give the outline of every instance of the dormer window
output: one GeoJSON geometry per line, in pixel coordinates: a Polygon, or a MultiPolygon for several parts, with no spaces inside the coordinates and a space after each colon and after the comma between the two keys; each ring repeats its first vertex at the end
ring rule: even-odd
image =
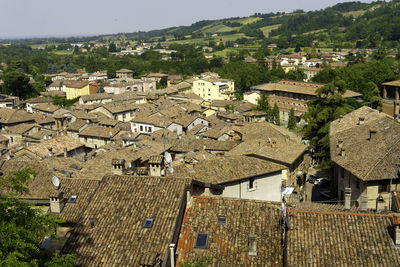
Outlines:
{"type": "Polygon", "coordinates": [[[153,222],[154,222],[154,218],[146,218],[143,225],[143,228],[152,228],[153,222]]]}

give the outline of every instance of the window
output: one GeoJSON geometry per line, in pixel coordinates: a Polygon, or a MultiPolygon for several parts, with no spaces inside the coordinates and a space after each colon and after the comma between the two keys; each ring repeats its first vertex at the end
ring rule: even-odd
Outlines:
{"type": "Polygon", "coordinates": [[[151,132],[151,127],[148,127],[148,132],[151,132]]]}
{"type": "Polygon", "coordinates": [[[219,215],[218,218],[218,224],[226,224],[226,216],[219,215]]]}
{"type": "Polygon", "coordinates": [[[84,142],[87,142],[87,137],[84,137],[84,142]]]}
{"type": "Polygon", "coordinates": [[[13,137],[10,137],[11,144],[12,143],[14,142],[13,137]]]}
{"type": "Polygon", "coordinates": [[[114,115],[114,119],[118,119],[118,115],[114,115]]]}
{"type": "Polygon", "coordinates": [[[197,248],[207,248],[208,240],[208,234],[198,233],[200,234],[197,234],[195,245],[194,247],[197,248]]]}
{"type": "Polygon", "coordinates": [[[390,180],[384,180],[379,182],[378,193],[382,193],[389,192],[390,190],[390,180]]]}
{"type": "Polygon", "coordinates": [[[146,218],[143,225],[143,228],[151,228],[153,224],[154,220],[154,218],[146,218]]]}
{"type": "Polygon", "coordinates": [[[126,114],[124,113],[122,116],[123,120],[124,119],[126,118],[126,114]]]}
{"type": "Polygon", "coordinates": [[[140,129],[140,131],[143,131],[143,126],[141,124],[140,129]]]}
{"type": "Polygon", "coordinates": [[[249,190],[255,190],[255,182],[254,184],[255,179],[254,178],[250,178],[249,181],[249,190]]]}
{"type": "Polygon", "coordinates": [[[248,255],[251,256],[256,256],[257,254],[257,241],[256,236],[252,235],[249,235],[248,244],[248,255]]]}

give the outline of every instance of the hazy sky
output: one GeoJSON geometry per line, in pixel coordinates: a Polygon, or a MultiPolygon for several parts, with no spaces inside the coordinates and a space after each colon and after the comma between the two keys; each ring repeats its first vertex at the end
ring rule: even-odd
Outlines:
{"type": "MultiPolygon", "coordinates": [[[[288,12],[298,9],[313,10],[324,8],[340,2],[345,2],[345,0],[282,0],[278,1],[268,0],[146,0],[139,1],[135,0],[0,0],[0,38],[17,37],[87,35],[124,32],[145,31],[164,28],[172,26],[189,25],[194,22],[206,19],[217,19],[240,16],[248,16],[256,12],[263,13],[283,11],[288,12]]],[[[371,0],[364,0],[363,2],[371,2],[371,0]]]]}

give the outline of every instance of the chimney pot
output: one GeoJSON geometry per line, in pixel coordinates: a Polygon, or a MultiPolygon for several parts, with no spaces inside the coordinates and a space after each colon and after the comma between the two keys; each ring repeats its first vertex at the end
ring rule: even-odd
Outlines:
{"type": "Polygon", "coordinates": [[[347,210],[350,210],[351,206],[351,188],[345,188],[345,207],[343,207],[347,210]]]}

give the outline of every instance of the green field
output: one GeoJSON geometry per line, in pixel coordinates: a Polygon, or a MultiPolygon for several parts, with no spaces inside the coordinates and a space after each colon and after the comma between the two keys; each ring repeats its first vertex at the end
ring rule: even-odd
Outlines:
{"type": "Polygon", "coordinates": [[[276,24],[274,25],[267,26],[260,28],[260,29],[263,33],[265,37],[268,37],[270,32],[273,30],[274,30],[280,27],[282,25],[280,24],[276,24]]]}
{"type": "Polygon", "coordinates": [[[207,25],[209,26],[203,27],[203,28],[198,31],[200,31],[204,33],[210,33],[210,34],[228,32],[233,30],[237,30],[241,28],[239,27],[229,27],[221,23],[216,23],[218,24],[207,25]]]}
{"type": "Polygon", "coordinates": [[[345,16],[354,16],[352,17],[356,18],[363,15],[366,11],[364,10],[356,10],[358,11],[353,11],[345,13],[342,14],[345,16]]]}
{"type": "Polygon", "coordinates": [[[232,22],[238,22],[244,25],[253,23],[262,19],[263,18],[257,17],[248,17],[250,18],[245,18],[236,20],[232,20],[232,22]]]}
{"type": "Polygon", "coordinates": [[[73,51],[63,50],[54,50],[56,51],[51,51],[50,53],[58,55],[72,55],[73,53],[73,51]]]}
{"type": "Polygon", "coordinates": [[[178,41],[171,40],[167,42],[182,44],[186,43],[191,44],[203,44],[208,42],[211,40],[215,41],[219,41],[221,39],[224,41],[234,41],[238,39],[239,38],[245,37],[246,36],[242,33],[237,33],[235,34],[223,35],[211,38],[200,38],[181,40],[176,40],[178,41]]]}

